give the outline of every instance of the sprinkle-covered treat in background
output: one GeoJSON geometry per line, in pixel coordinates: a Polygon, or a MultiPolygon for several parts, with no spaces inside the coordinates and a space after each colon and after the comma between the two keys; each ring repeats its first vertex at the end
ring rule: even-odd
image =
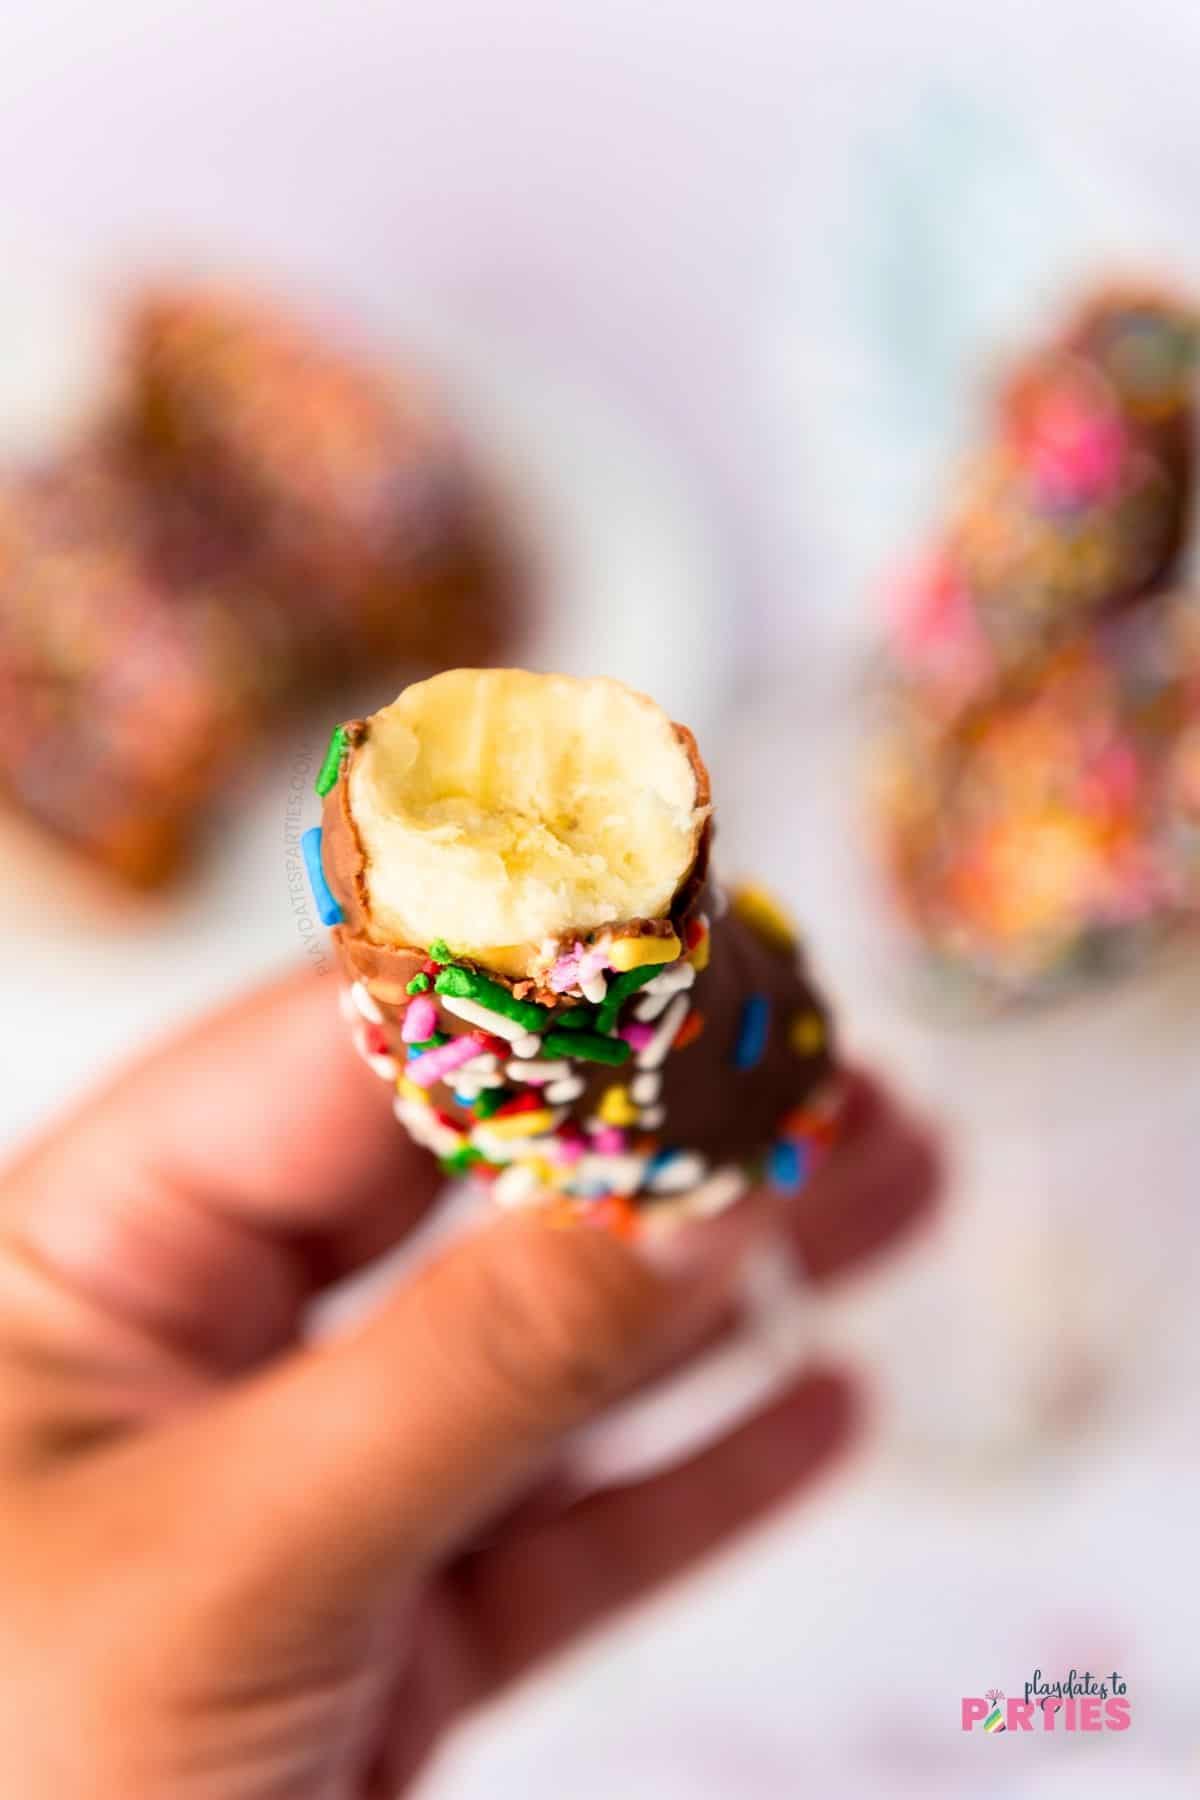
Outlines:
{"type": "Polygon", "coordinates": [[[390,707],[336,729],[318,780],[324,822],[308,834],[304,848],[320,914],[333,928],[346,980],[344,1009],[363,1061],[392,1088],[399,1121],[452,1172],[475,1176],[502,1206],[541,1206],[630,1233],[651,1221],[720,1210],[756,1176],[798,1188],[836,1130],[838,1083],[828,1012],[811,986],[790,923],[763,890],[746,887],[726,898],[708,870],[712,823],[708,776],[693,739],[651,701],[616,682],[507,671],[457,670],[407,688],[390,707]]]}
{"type": "Polygon", "coordinates": [[[1063,639],[1148,594],[1169,577],[1183,548],[1190,512],[1196,315],[1181,303],[1147,294],[1107,292],[1083,309],[1059,340],[1018,368],[1001,392],[992,440],[969,468],[933,551],[895,587],[892,648],[907,673],[926,685],[929,704],[945,712],[976,698],[997,680],[1053,651],[1063,639]]]}
{"type": "Polygon", "coordinates": [[[85,458],[52,472],[9,483],[0,499],[0,793],[103,865],[136,885],[156,885],[172,872],[186,852],[197,814],[201,813],[253,735],[264,694],[256,685],[256,671],[266,666],[245,638],[238,597],[212,582],[196,581],[181,592],[162,582],[126,491],[85,458]]]}
{"type": "Polygon", "coordinates": [[[293,656],[319,684],[333,672],[395,656],[437,667],[469,642],[473,656],[485,661],[511,637],[518,599],[516,562],[488,485],[433,395],[412,373],[390,379],[337,340],[279,309],[228,293],[182,289],[149,294],[129,314],[123,353],[125,384],[114,431],[142,481],[159,484],[174,505],[181,494],[239,545],[255,581],[284,597],[293,635],[293,656]]]}
{"type": "Polygon", "coordinates": [[[1180,599],[1117,621],[1065,643],[1037,669],[1015,675],[946,724],[912,696],[899,696],[890,731],[877,741],[873,798],[888,877],[902,916],[921,938],[943,998],[969,1003],[1051,994],[1087,975],[1122,966],[1194,906],[1200,758],[1195,746],[1200,707],[1195,605],[1180,599]]]}

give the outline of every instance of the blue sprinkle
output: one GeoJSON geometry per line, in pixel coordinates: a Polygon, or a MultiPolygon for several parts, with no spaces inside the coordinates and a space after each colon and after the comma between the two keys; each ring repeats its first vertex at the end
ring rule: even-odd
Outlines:
{"type": "Polygon", "coordinates": [[[322,924],[330,926],[342,923],[344,916],[341,908],[329,888],[323,868],[321,854],[322,832],[321,827],[315,825],[304,832],[301,839],[301,847],[315,904],[322,924]]]}
{"type": "Polygon", "coordinates": [[[763,1059],[767,1043],[770,1015],[770,1002],[765,995],[753,995],[745,1001],[742,1011],[733,1056],[734,1067],[743,1071],[753,1069],[763,1059]]]}
{"type": "Polygon", "coordinates": [[[810,1152],[806,1144],[792,1140],[778,1140],[772,1145],[768,1154],[768,1173],[770,1181],[775,1188],[786,1193],[796,1193],[804,1186],[810,1168],[810,1152]]]}

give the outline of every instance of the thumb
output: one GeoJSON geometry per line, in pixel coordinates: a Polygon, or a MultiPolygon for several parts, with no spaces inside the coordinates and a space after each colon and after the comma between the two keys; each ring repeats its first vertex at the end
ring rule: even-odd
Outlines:
{"type": "Polygon", "coordinates": [[[296,1353],[192,1414],[111,1453],[145,1461],[143,1472],[124,1471],[124,1493],[137,1493],[158,1526],[172,1519],[175,1567],[185,1568],[217,1539],[226,1578],[310,1609],[334,1597],[340,1607],[375,1593],[381,1581],[428,1568],[535,1474],[563,1436],[667,1358],[701,1336],[730,1306],[745,1250],[759,1237],[770,1202],[751,1196],[717,1219],[683,1229],[652,1257],[599,1230],[554,1228],[532,1216],[508,1216],[456,1244],[432,1262],[354,1333],[296,1353]]]}

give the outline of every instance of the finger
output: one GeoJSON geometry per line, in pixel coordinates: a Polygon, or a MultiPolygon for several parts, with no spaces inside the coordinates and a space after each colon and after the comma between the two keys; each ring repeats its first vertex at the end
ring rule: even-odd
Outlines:
{"type": "Polygon", "coordinates": [[[933,1215],[943,1175],[936,1141],[871,1078],[856,1072],[850,1078],[839,1140],[827,1159],[818,1166],[805,1190],[785,1212],[787,1232],[805,1274],[819,1283],[842,1275],[893,1247],[933,1215]]]}
{"type": "Polygon", "coordinates": [[[397,1573],[421,1573],[443,1558],[547,1465],[565,1433],[598,1411],[670,1345],[689,1340],[726,1309],[745,1253],[765,1229],[771,1208],[757,1199],[705,1227],[707,1249],[666,1273],[603,1231],[555,1229],[533,1218],[508,1216],[441,1252],[354,1333],[296,1353],[223,1394],[201,1412],[117,1444],[64,1472],[64,1497],[73,1492],[81,1509],[101,1516],[115,1487],[135,1542],[140,1517],[179,1581],[214,1582],[230,1643],[259,1627],[285,1634],[289,1620],[306,1621],[323,1608],[368,1604],[397,1573]],[[210,1542],[218,1520],[223,1556],[201,1555],[210,1542]]]}
{"type": "Polygon", "coordinates": [[[217,1014],[148,1057],[81,1107],[73,1119],[28,1152],[4,1183],[3,1227],[55,1277],[121,1318],[225,1371],[241,1369],[287,1342],[313,1289],[396,1243],[428,1206],[440,1183],[433,1160],[410,1143],[392,1118],[387,1085],[374,1079],[353,1051],[332,982],[307,972],[286,977],[217,1014]]]}
{"type": "Polygon", "coordinates": [[[480,1699],[622,1607],[668,1581],[749,1526],[815,1476],[852,1439],[855,1419],[855,1395],[844,1378],[825,1372],[811,1372],[770,1407],[691,1460],[642,1483],[592,1495],[556,1517],[535,1522],[463,1560],[449,1577],[454,1600],[479,1657],[480,1699]]]}

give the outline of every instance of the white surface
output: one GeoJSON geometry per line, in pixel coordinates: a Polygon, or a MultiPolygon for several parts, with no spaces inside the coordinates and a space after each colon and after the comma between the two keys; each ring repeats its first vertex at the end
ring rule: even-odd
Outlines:
{"type": "MultiPolygon", "coordinates": [[[[1194,265],[1200,19],[1194,0],[1011,0],[1006,4],[674,0],[427,4],[43,0],[0,19],[0,167],[6,170],[2,295],[25,294],[29,267],[167,260],[180,247],[220,266],[242,260],[319,282],[390,331],[413,291],[476,327],[481,341],[543,346],[520,366],[585,368],[621,397],[614,478],[632,519],[658,513],[645,476],[623,477],[644,433],[676,444],[685,487],[736,533],[734,624],[749,650],[761,625],[800,677],[744,710],[742,741],[717,762],[725,842],[792,894],[861,1048],[880,1052],[951,1126],[959,1169],[953,1215],[938,1246],[829,1308],[824,1327],[880,1387],[875,1447],[716,1579],[515,1699],[427,1782],[430,1800],[892,1800],[1174,1799],[1197,1792],[1197,1610],[1191,1565],[1197,1485],[1196,970],[1189,966],[1012,1030],[950,1036],[903,1012],[867,925],[838,788],[846,709],[834,682],[813,733],[794,734],[822,687],[813,648],[858,640],[868,613],[854,578],[924,496],[964,356],[1057,269],[1060,250],[1153,244],[1194,265]],[[1136,1724],[1122,1739],[962,1739],[959,1696],[1094,1656],[1127,1662],[1136,1724]],[[897,332],[895,300],[910,294],[921,330],[897,332]],[[946,108],[969,129],[947,148],[946,108]]],[[[62,895],[35,916],[17,863],[4,864],[4,1070],[10,1126],[71,1090],[98,1059],[296,944],[282,871],[286,752],[197,889],[168,912],[108,924],[62,895]],[[181,944],[190,952],[169,987],[161,973],[181,944]]],[[[593,579],[637,588],[639,634],[655,630],[638,567],[599,509],[589,515],[593,579]]],[[[689,499],[681,554],[651,550],[691,583],[715,562],[689,499]]],[[[33,414],[46,395],[25,371],[20,387],[33,414]]]]}

